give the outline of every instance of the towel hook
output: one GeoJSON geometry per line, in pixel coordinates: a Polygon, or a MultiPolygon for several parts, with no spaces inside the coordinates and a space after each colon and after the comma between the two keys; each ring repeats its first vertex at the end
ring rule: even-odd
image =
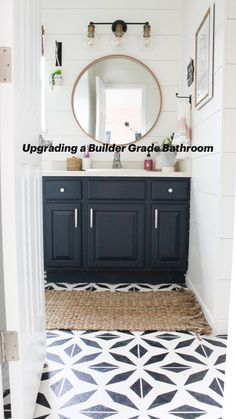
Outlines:
{"type": "Polygon", "coordinates": [[[188,99],[190,104],[192,103],[192,95],[191,94],[188,96],[180,96],[179,93],[176,93],[176,97],[179,98],[181,98],[188,99]]]}

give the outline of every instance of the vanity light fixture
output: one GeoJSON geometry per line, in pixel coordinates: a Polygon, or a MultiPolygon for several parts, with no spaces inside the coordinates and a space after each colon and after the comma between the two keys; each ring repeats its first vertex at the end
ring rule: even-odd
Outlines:
{"type": "Polygon", "coordinates": [[[85,49],[92,50],[96,50],[98,46],[99,42],[99,36],[96,34],[95,36],[95,26],[93,22],[89,22],[86,34],[83,35],[83,45],[85,49]]]}
{"type": "Polygon", "coordinates": [[[85,49],[91,49],[96,41],[97,35],[95,35],[95,25],[111,25],[111,29],[114,35],[114,38],[112,38],[112,43],[113,47],[119,47],[123,46],[125,38],[126,33],[129,25],[143,25],[143,31],[142,35],[138,37],[138,44],[141,49],[146,49],[150,47],[153,43],[151,39],[151,27],[149,22],[126,22],[122,20],[117,20],[113,22],[90,22],[88,26],[87,36],[84,42],[85,49]]]}
{"type": "Polygon", "coordinates": [[[125,32],[126,34],[127,29],[127,25],[124,21],[120,20],[116,20],[116,21],[112,23],[112,32],[113,32],[115,36],[114,40],[115,44],[115,46],[120,47],[124,42],[125,32]]]}
{"type": "Polygon", "coordinates": [[[95,35],[95,27],[93,23],[94,22],[90,22],[88,26],[87,41],[88,46],[92,46],[94,45],[95,35]]]}
{"type": "Polygon", "coordinates": [[[138,46],[140,50],[144,51],[148,50],[149,51],[153,50],[155,46],[155,40],[152,36],[151,38],[151,27],[149,23],[150,22],[145,22],[143,26],[143,34],[138,36],[138,46]]]}
{"type": "Polygon", "coordinates": [[[143,42],[144,46],[149,46],[150,42],[151,34],[151,27],[149,23],[150,22],[145,22],[144,26],[143,27],[143,42]]]}

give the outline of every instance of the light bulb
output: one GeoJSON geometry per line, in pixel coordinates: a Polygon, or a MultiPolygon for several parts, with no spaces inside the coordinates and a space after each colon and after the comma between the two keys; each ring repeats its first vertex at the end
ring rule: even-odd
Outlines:
{"type": "Polygon", "coordinates": [[[97,51],[100,45],[100,38],[97,34],[96,37],[89,37],[88,38],[87,33],[82,36],[82,42],[83,48],[87,50],[88,51],[97,51]]]}
{"type": "Polygon", "coordinates": [[[94,40],[96,39],[88,37],[87,39],[87,43],[88,47],[92,47],[94,44],[94,40]]]}
{"type": "Polygon", "coordinates": [[[126,49],[127,45],[126,37],[124,34],[122,37],[118,37],[113,35],[112,34],[110,38],[109,36],[109,40],[111,47],[115,50],[124,51],[126,49]]]}
{"type": "Polygon", "coordinates": [[[143,37],[143,43],[144,47],[149,47],[150,43],[151,45],[151,41],[150,37],[143,37]]]}
{"type": "Polygon", "coordinates": [[[137,41],[138,47],[140,50],[145,52],[152,51],[154,50],[156,45],[155,40],[156,39],[152,36],[153,37],[144,37],[143,35],[139,35],[137,38],[137,41]]]}
{"type": "Polygon", "coordinates": [[[123,39],[122,38],[124,37],[116,37],[115,39],[115,43],[117,46],[121,46],[123,43],[123,39]]]}

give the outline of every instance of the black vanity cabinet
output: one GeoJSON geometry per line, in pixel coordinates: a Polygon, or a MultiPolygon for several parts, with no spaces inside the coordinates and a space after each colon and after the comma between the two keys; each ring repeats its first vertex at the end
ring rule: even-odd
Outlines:
{"type": "Polygon", "coordinates": [[[92,268],[96,267],[99,268],[105,267],[116,268],[137,268],[144,267],[144,250],[145,220],[144,216],[145,210],[144,205],[130,203],[126,204],[117,203],[117,204],[104,203],[102,204],[90,204],[88,208],[89,214],[88,247],[88,266],[92,268]]]}
{"type": "Polygon", "coordinates": [[[76,177],[43,177],[44,214],[44,258],[48,281],[83,282],[184,282],[188,258],[189,214],[189,202],[190,178],[145,177],[141,178],[123,177],[76,177]]]}
{"type": "Polygon", "coordinates": [[[76,267],[81,265],[81,227],[80,216],[81,214],[80,205],[76,204],[57,202],[59,203],[49,204],[46,205],[44,214],[45,230],[47,233],[45,243],[45,260],[46,266],[53,267],[68,266],[72,266],[76,267]]]}
{"type": "Polygon", "coordinates": [[[51,178],[44,183],[43,191],[45,204],[44,205],[44,251],[45,265],[48,269],[58,267],[73,267],[77,268],[81,266],[82,244],[82,233],[81,228],[82,224],[81,213],[81,204],[79,200],[81,199],[81,183],[73,179],[69,181],[64,179],[59,180],[51,178]]]}
{"type": "Polygon", "coordinates": [[[89,178],[86,186],[88,205],[89,222],[88,235],[88,266],[91,268],[105,268],[120,269],[143,268],[145,261],[145,211],[146,185],[145,181],[141,179],[121,178],[89,178]]]}
{"type": "Polygon", "coordinates": [[[152,221],[151,232],[151,268],[180,269],[187,270],[188,248],[189,224],[189,182],[184,179],[175,179],[151,180],[152,221]]]}
{"type": "Polygon", "coordinates": [[[188,232],[186,229],[186,221],[188,218],[188,205],[180,204],[158,204],[152,205],[152,220],[153,218],[151,233],[151,267],[175,268],[187,268],[187,254],[188,232]]]}

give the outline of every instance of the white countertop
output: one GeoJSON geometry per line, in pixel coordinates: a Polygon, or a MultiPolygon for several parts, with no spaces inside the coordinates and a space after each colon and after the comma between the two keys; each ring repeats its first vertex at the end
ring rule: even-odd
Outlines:
{"type": "Polygon", "coordinates": [[[42,172],[42,176],[49,176],[53,177],[57,176],[61,177],[65,176],[66,177],[92,177],[90,176],[99,177],[172,177],[176,178],[180,177],[184,177],[191,178],[190,174],[186,172],[170,172],[152,171],[148,171],[136,169],[92,169],[85,171],[76,171],[54,170],[46,170],[42,172]]]}

